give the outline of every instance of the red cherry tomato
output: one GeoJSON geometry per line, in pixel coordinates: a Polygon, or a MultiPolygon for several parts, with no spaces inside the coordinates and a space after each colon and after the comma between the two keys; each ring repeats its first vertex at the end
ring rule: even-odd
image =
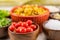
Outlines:
{"type": "Polygon", "coordinates": [[[27,21],[28,25],[31,25],[33,23],[31,22],[33,21],[29,20],[27,21]]]}
{"type": "Polygon", "coordinates": [[[16,23],[17,22],[12,22],[12,26],[13,24],[15,27],[16,23]]]}
{"type": "Polygon", "coordinates": [[[30,27],[28,27],[27,30],[27,32],[32,32],[34,30],[30,27]]]}
{"type": "Polygon", "coordinates": [[[15,26],[18,28],[20,26],[22,26],[22,22],[18,22],[15,26]]]}
{"type": "Polygon", "coordinates": [[[20,29],[16,29],[16,31],[15,29],[16,33],[20,33],[20,29]]]}
{"type": "Polygon", "coordinates": [[[35,30],[36,29],[36,25],[31,25],[29,26],[35,30]]]}
{"type": "Polygon", "coordinates": [[[24,27],[19,27],[16,29],[16,33],[26,33],[26,28],[24,27]]]}
{"type": "Polygon", "coordinates": [[[9,27],[10,31],[14,31],[15,27],[13,25],[9,27]]]}
{"type": "Polygon", "coordinates": [[[28,27],[28,24],[25,22],[23,22],[22,26],[24,27],[28,27]]]}

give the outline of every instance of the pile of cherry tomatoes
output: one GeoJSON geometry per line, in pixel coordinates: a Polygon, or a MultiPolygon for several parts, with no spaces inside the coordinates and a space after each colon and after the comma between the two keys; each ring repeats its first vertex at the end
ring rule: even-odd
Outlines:
{"type": "Polygon", "coordinates": [[[31,20],[27,20],[26,22],[21,22],[21,21],[17,23],[15,22],[13,22],[9,28],[10,31],[18,33],[23,33],[32,32],[36,30],[37,28],[38,27],[34,24],[33,23],[31,20]]]}

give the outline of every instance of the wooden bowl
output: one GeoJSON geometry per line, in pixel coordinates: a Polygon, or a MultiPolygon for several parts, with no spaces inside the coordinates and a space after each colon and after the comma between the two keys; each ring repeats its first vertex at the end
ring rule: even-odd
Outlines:
{"type": "MultiPolygon", "coordinates": [[[[7,37],[8,35],[8,27],[11,25],[9,24],[4,27],[0,28],[0,38],[7,37]]],[[[9,18],[9,20],[10,20],[10,19],[9,18]]]]}
{"type": "Polygon", "coordinates": [[[45,13],[41,15],[29,16],[24,16],[16,15],[14,12],[15,9],[19,7],[22,7],[20,6],[16,6],[18,7],[14,7],[10,12],[10,16],[11,14],[12,21],[16,22],[23,21],[31,20],[39,24],[41,24],[46,21],[49,17],[49,13],[50,13],[48,9],[42,6],[38,6],[43,8],[48,11],[46,12],[45,13]]]}
{"type": "Polygon", "coordinates": [[[39,26],[37,24],[37,29],[35,31],[27,33],[23,33],[25,34],[21,33],[17,34],[18,33],[12,32],[10,31],[8,27],[8,33],[10,37],[10,40],[36,40],[37,37],[39,33],[39,26]]]}
{"type": "Polygon", "coordinates": [[[56,30],[47,28],[45,26],[44,27],[45,23],[48,23],[46,22],[43,24],[44,32],[46,35],[48,40],[60,40],[60,30],[56,30]]]}

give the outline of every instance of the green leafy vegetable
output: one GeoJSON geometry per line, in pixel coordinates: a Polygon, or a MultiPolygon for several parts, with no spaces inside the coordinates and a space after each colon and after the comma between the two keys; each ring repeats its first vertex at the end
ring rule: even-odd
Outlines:
{"type": "Polygon", "coordinates": [[[6,18],[1,18],[0,16],[0,28],[3,27],[4,27],[10,24],[11,22],[11,20],[6,18]]]}
{"type": "Polygon", "coordinates": [[[10,14],[8,10],[0,10],[0,17],[8,17],[10,14]]]}

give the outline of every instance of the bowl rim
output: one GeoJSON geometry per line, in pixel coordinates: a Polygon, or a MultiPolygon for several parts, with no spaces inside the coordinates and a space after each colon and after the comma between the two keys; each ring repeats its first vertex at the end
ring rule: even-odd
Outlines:
{"type": "Polygon", "coordinates": [[[32,31],[33,32],[22,33],[18,33],[10,31],[8,27],[8,31],[13,34],[19,35],[22,34],[20,35],[25,34],[29,34],[34,32],[38,30],[39,33],[39,25],[35,23],[37,27],[36,30],[32,31]]]}
{"type": "Polygon", "coordinates": [[[41,7],[47,10],[45,13],[45,14],[40,15],[28,16],[23,16],[17,15],[14,13],[12,12],[17,8],[22,6],[17,6],[13,7],[10,11],[10,15],[21,17],[32,17],[43,16],[48,14],[49,13],[50,13],[49,9],[44,7],[45,6],[39,6],[37,7],[41,7]]]}

